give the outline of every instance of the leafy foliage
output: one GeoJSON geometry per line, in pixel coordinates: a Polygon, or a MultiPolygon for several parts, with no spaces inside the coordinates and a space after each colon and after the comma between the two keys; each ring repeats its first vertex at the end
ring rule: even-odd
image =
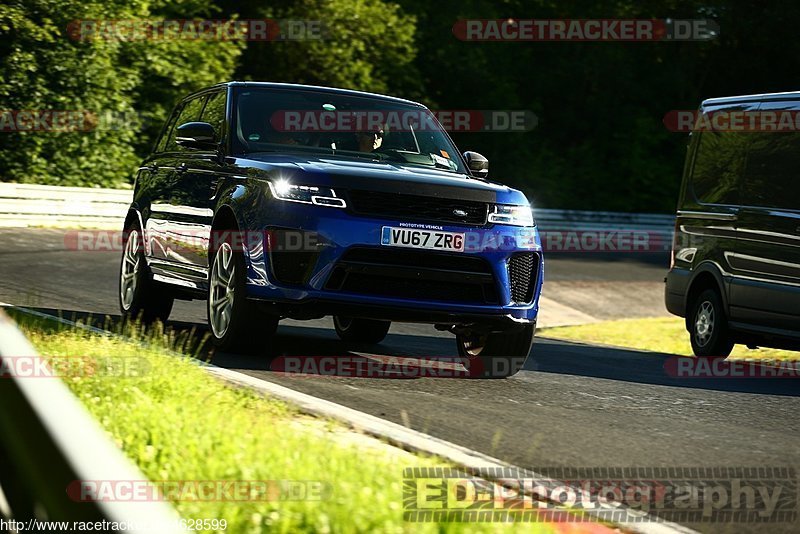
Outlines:
{"type": "Polygon", "coordinates": [[[326,85],[385,93],[421,101],[435,110],[530,110],[539,117],[537,128],[525,133],[457,133],[452,136],[462,149],[476,150],[491,159],[491,178],[523,189],[537,206],[630,211],[673,211],[685,153],[686,134],[668,132],[661,120],[671,110],[695,109],[702,99],[715,96],[793,90],[800,61],[800,44],[785,21],[800,17],[800,4],[743,0],[570,0],[562,3],[549,0],[440,0],[433,9],[428,0],[278,0],[266,4],[260,0],[184,0],[176,3],[165,0],[14,0],[0,7],[0,109],[82,109],[137,113],[144,125],[135,129],[55,134],[0,134],[0,179],[70,184],[114,184],[125,180],[151,145],[168,110],[179,97],[202,86],[232,78],[326,85]],[[458,18],[571,18],[712,19],[721,27],[718,39],[700,42],[466,42],[456,39],[451,29],[458,18]],[[205,16],[322,21],[323,39],[239,43],[194,41],[136,42],[74,42],[64,36],[67,22],[80,18],[170,17],[180,19],[205,16]]]}
{"type": "MultiPolygon", "coordinates": [[[[0,110],[44,111],[51,110],[80,112],[90,119],[67,131],[28,131],[0,133],[0,150],[3,154],[0,172],[1,180],[62,185],[115,186],[130,180],[140,158],[150,147],[169,109],[187,92],[229,77],[242,48],[236,41],[162,40],[77,39],[68,32],[69,23],[79,20],[104,20],[158,19],[171,16],[175,5],[163,0],[117,0],[112,2],[93,0],[18,0],[0,8],[0,110]]],[[[207,16],[212,12],[205,1],[189,0],[180,3],[180,18],[207,16]]]]}

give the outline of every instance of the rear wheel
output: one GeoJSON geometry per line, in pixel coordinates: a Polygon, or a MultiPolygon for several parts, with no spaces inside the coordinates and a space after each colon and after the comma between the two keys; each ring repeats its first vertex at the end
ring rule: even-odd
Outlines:
{"type": "Polygon", "coordinates": [[[234,250],[228,239],[219,243],[212,258],[207,303],[208,321],[214,343],[220,350],[228,352],[240,352],[267,351],[278,324],[278,317],[264,313],[258,309],[256,304],[246,299],[246,270],[242,252],[234,250]]]}
{"type": "Polygon", "coordinates": [[[706,289],[698,295],[692,305],[688,323],[692,348],[695,356],[714,357],[727,357],[732,351],[734,344],[730,335],[721,297],[715,289],[706,289]]]}
{"type": "Polygon", "coordinates": [[[514,375],[522,369],[532,346],[535,329],[535,325],[526,325],[520,329],[506,332],[476,333],[457,334],[456,339],[459,355],[465,360],[464,364],[468,371],[470,378],[504,378],[514,375]]]}
{"type": "Polygon", "coordinates": [[[151,277],[144,254],[143,239],[137,226],[133,225],[125,229],[123,252],[120,268],[118,297],[122,316],[126,319],[139,319],[147,325],[157,320],[166,321],[170,314],[174,300],[165,288],[157,286],[151,277]]]}
{"type": "Polygon", "coordinates": [[[371,343],[376,344],[381,342],[386,336],[391,325],[391,321],[386,321],[345,317],[339,316],[334,316],[334,327],[339,337],[344,341],[352,342],[371,343]]]}

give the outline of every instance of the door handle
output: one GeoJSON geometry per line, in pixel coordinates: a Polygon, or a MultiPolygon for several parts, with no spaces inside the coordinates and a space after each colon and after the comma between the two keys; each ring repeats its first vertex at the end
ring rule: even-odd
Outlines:
{"type": "Polygon", "coordinates": [[[179,173],[183,173],[187,171],[188,169],[188,167],[186,163],[182,163],[177,166],[176,165],[175,171],[179,173]]]}

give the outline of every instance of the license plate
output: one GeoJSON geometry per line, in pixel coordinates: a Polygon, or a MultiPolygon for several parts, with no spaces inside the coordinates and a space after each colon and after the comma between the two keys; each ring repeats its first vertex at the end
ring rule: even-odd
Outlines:
{"type": "Polygon", "coordinates": [[[464,233],[459,233],[429,230],[391,227],[382,226],[381,243],[383,245],[460,252],[464,251],[464,233]]]}

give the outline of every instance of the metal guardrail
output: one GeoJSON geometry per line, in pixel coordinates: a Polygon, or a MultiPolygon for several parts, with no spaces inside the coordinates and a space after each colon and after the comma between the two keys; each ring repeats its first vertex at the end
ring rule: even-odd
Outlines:
{"type": "Polygon", "coordinates": [[[13,227],[58,225],[121,229],[126,214],[132,198],[132,190],[52,186],[30,184],[0,183],[0,226],[13,227]]]}
{"type": "Polygon", "coordinates": [[[675,214],[626,213],[618,212],[544,209],[535,209],[534,214],[541,229],[600,229],[611,230],[615,229],[628,230],[647,230],[672,232],[675,219],[675,214]]]}
{"type": "Polygon", "coordinates": [[[29,366],[45,363],[4,311],[0,309],[0,367],[4,372],[0,378],[0,518],[22,521],[26,530],[48,530],[40,521],[70,521],[68,531],[73,531],[72,522],[96,522],[104,520],[129,525],[128,532],[179,532],[179,517],[165,501],[80,501],[66,491],[78,481],[143,481],[148,480],[120,451],[67,388],[58,378],[21,377],[12,358],[24,358],[29,366]]]}
{"type": "MultiPolygon", "coordinates": [[[[121,229],[132,195],[132,190],[50,186],[26,184],[0,183],[0,226],[40,226],[55,223],[66,225],[72,224],[89,227],[94,226],[106,228],[121,229]]],[[[644,230],[668,235],[672,233],[675,216],[668,214],[652,214],[546,209],[535,209],[535,217],[540,228],[544,230],[644,230]]]]}

